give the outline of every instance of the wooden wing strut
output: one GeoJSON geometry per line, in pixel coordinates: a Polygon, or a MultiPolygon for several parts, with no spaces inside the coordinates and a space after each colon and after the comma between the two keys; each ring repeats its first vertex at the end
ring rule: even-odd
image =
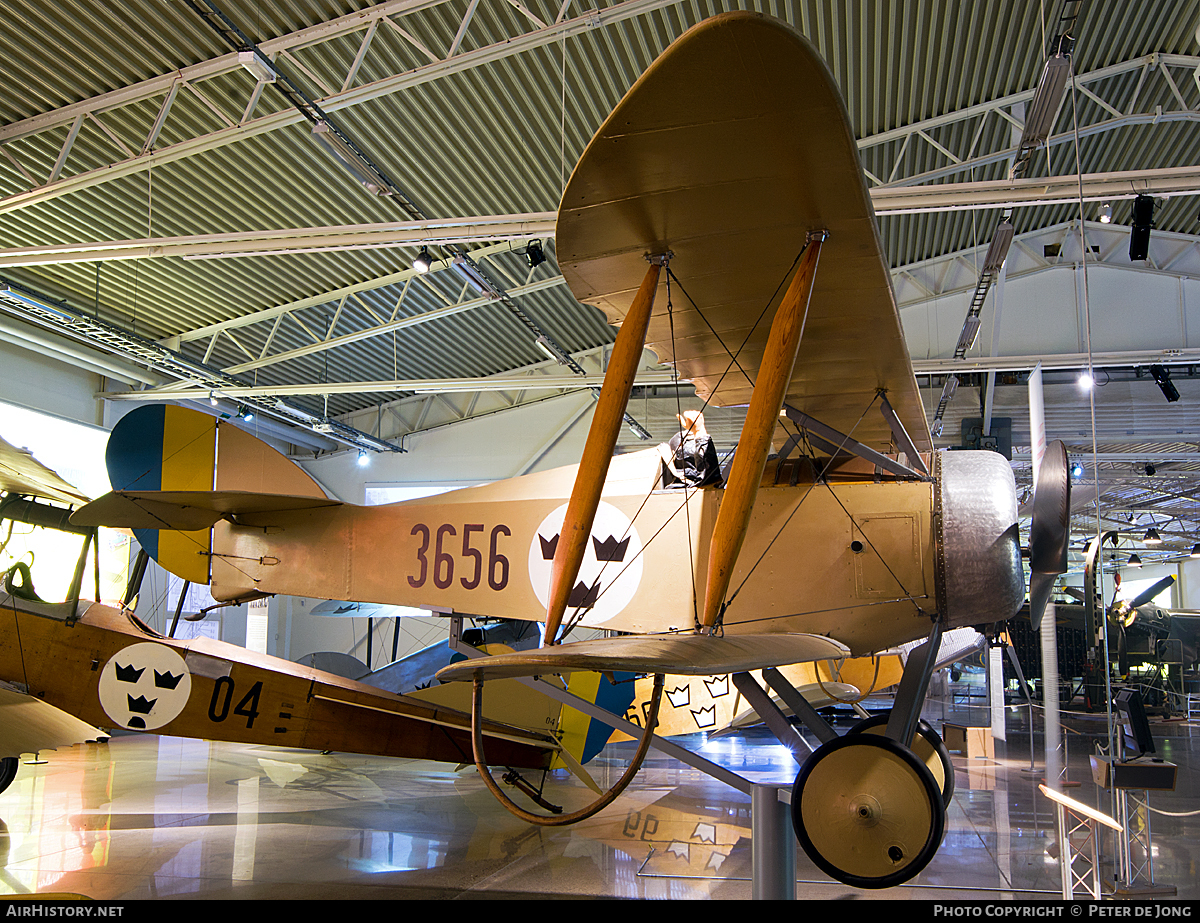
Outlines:
{"type": "Polygon", "coordinates": [[[790,382],[802,335],[822,244],[826,236],[824,231],[811,234],[805,253],[776,313],[711,539],[702,629],[711,629],[716,625],[739,553],[744,540],[786,391],[790,382]]]}
{"type": "Polygon", "coordinates": [[[661,268],[666,258],[655,256],[619,329],[578,470],[552,565],[544,645],[555,644],[561,622],[584,556],[610,463],[642,353],[661,268]]]}

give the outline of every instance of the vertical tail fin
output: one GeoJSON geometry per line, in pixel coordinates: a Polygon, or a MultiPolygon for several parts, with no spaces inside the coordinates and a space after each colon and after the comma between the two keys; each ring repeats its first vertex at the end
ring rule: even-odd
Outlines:
{"type": "MultiPolygon", "coordinates": [[[[312,478],[279,452],[228,422],[195,410],[169,405],[150,405],[133,409],[114,426],[106,452],[106,464],[113,491],[197,491],[228,490],[325,498],[325,494],[312,478]]],[[[134,533],[141,545],[161,566],[187,581],[209,584],[213,532],[208,529],[192,532],[135,528],[134,533]]]]}

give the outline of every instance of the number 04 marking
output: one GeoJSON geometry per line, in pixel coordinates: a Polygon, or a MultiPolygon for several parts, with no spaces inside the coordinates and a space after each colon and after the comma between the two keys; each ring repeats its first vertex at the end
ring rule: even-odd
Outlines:
{"type": "MultiPolygon", "coordinates": [[[[223,722],[228,716],[234,692],[234,682],[230,676],[219,677],[215,684],[209,708],[209,719],[216,723],[223,722]]],[[[259,701],[263,684],[258,680],[235,707],[232,713],[247,718],[246,728],[251,729],[258,714],[259,701]]]]}

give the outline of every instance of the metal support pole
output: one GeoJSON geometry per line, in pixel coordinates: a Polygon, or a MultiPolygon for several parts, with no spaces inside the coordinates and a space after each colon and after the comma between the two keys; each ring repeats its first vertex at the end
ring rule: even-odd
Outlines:
{"type": "Polygon", "coordinates": [[[169,637],[174,638],[177,627],[187,594],[190,587],[190,582],[185,580],[182,587],[178,600],[170,630],[169,637]]]}
{"type": "Polygon", "coordinates": [[[781,801],[779,786],[772,784],[754,784],[751,792],[752,808],[751,814],[752,832],[752,899],[757,900],[795,900],[795,880],[796,842],[789,816],[788,806],[781,801]]]}

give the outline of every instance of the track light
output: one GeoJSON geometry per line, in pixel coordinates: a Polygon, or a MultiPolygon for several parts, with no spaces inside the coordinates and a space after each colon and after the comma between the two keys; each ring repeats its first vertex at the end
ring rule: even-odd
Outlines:
{"type": "Polygon", "coordinates": [[[530,269],[535,268],[546,261],[546,257],[542,246],[540,240],[535,239],[530,241],[526,247],[524,253],[530,269]]]}
{"type": "Polygon", "coordinates": [[[1140,567],[1142,564],[1140,557],[1136,553],[1132,553],[1127,563],[1132,566],[1136,566],[1140,567]]]}
{"type": "Polygon", "coordinates": [[[360,467],[365,467],[369,465],[370,459],[368,454],[365,449],[360,449],[357,456],[357,465],[360,467]]]}
{"type": "Polygon", "coordinates": [[[1170,372],[1164,365],[1154,365],[1149,368],[1150,373],[1159,387],[1167,401],[1171,403],[1179,401],[1180,395],[1176,387],[1170,379],[1170,372]]]}
{"type": "Polygon", "coordinates": [[[1131,261],[1147,260],[1148,256],[1148,249],[1151,230],[1153,226],[1154,198],[1148,195],[1142,194],[1136,197],[1133,204],[1130,239],[1129,256],[1131,261]]]}
{"type": "Polygon", "coordinates": [[[422,274],[429,272],[433,261],[427,246],[422,246],[419,253],[412,263],[412,267],[415,272],[422,274]]]}
{"type": "Polygon", "coordinates": [[[1077,479],[1082,478],[1084,474],[1084,468],[1082,464],[1078,462],[1074,462],[1071,467],[1071,476],[1077,479]]]}
{"type": "Polygon", "coordinates": [[[210,392],[208,399],[210,406],[214,407],[218,406],[219,402],[214,392],[210,392]]]}
{"type": "Polygon", "coordinates": [[[1079,388],[1084,391],[1090,391],[1094,384],[1094,379],[1092,375],[1089,371],[1085,370],[1078,375],[1076,382],[1079,388]]]}
{"type": "Polygon", "coordinates": [[[240,417],[243,421],[248,423],[253,421],[255,417],[254,412],[249,407],[242,407],[239,414],[240,417]]]}
{"type": "Polygon", "coordinates": [[[1152,527],[1147,530],[1143,539],[1143,543],[1148,545],[1161,544],[1162,540],[1159,534],[1155,528],[1152,527]]]}
{"type": "Polygon", "coordinates": [[[1104,203],[1099,210],[1099,223],[1109,224],[1112,220],[1113,210],[1111,203],[1104,203]]]}

